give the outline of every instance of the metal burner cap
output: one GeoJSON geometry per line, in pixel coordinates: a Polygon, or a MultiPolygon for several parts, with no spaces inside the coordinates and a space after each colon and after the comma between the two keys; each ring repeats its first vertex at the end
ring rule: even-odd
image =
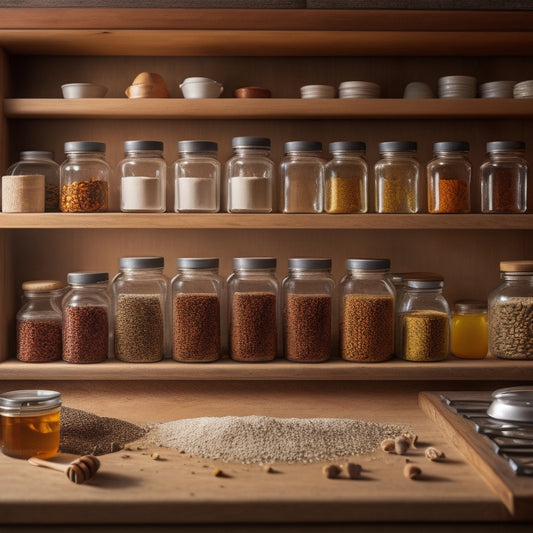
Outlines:
{"type": "Polygon", "coordinates": [[[533,387],[519,386],[495,390],[492,394],[493,399],[487,411],[488,416],[495,419],[513,422],[533,424],[533,387]]]}

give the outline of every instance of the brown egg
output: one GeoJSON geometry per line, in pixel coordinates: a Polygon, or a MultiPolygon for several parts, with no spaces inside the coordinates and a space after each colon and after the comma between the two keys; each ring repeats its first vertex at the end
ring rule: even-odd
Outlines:
{"type": "Polygon", "coordinates": [[[136,76],[131,86],[126,89],[126,95],[130,98],[166,98],[170,96],[170,94],[167,88],[164,80],[161,75],[156,73],[142,72],[136,76]]]}
{"type": "Polygon", "coordinates": [[[165,82],[162,76],[156,73],[142,72],[137,75],[133,81],[132,85],[144,84],[161,85],[165,86],[165,82]]]}

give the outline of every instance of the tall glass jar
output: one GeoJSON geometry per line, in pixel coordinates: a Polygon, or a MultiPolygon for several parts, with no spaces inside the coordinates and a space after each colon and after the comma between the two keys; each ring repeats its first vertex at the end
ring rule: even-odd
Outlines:
{"type": "Polygon", "coordinates": [[[229,341],[230,357],[236,361],[253,362],[271,361],[276,358],[278,339],[278,316],[277,312],[279,291],[279,285],[275,275],[276,265],[276,259],[270,257],[252,258],[233,258],[233,272],[229,277],[227,283],[228,297],[229,341]]]}
{"type": "Polygon", "coordinates": [[[27,362],[44,362],[60,360],[62,352],[62,319],[60,299],[64,293],[64,285],[61,281],[49,280],[41,280],[37,281],[27,281],[22,284],[23,296],[23,304],[16,316],[16,334],[17,348],[16,355],[17,359],[27,362]]]}
{"type": "Polygon", "coordinates": [[[502,283],[490,293],[488,303],[489,339],[489,354],[502,359],[533,360],[533,261],[525,260],[523,261],[503,261],[499,264],[502,283]]]}
{"type": "Polygon", "coordinates": [[[451,343],[451,353],[458,358],[469,359],[481,359],[486,357],[488,352],[488,334],[487,301],[466,300],[455,302],[453,309],[452,318],[451,343]]]}
{"type": "Polygon", "coordinates": [[[166,183],[167,165],[163,155],[164,143],[159,141],[132,140],[124,142],[125,157],[118,165],[118,173],[121,183],[121,212],[164,212],[166,208],[166,183]]]}
{"type": "Polygon", "coordinates": [[[332,323],[333,299],[335,284],[331,275],[331,259],[321,258],[297,259],[289,259],[289,272],[282,282],[284,355],[288,360],[298,362],[319,362],[326,361],[330,357],[332,345],[332,323]]]}
{"type": "Polygon", "coordinates": [[[109,276],[107,272],[73,272],[66,275],[70,290],[65,296],[62,303],[63,313],[63,360],[72,363],[97,363],[105,361],[109,357],[110,347],[111,315],[111,308],[108,290],[109,276]]]}
{"type": "Polygon", "coordinates": [[[48,151],[22,151],[20,154],[20,161],[10,166],[7,172],[8,175],[34,175],[39,174],[44,175],[45,181],[45,211],[50,212],[55,212],[59,211],[59,183],[60,169],[59,164],[54,161],[54,152],[48,151]]]}
{"type": "Polygon", "coordinates": [[[176,361],[187,362],[208,362],[218,360],[221,355],[222,319],[224,281],[218,274],[219,258],[177,258],[178,273],[172,280],[172,356],[176,361]]]}
{"type": "Polygon", "coordinates": [[[333,157],[325,166],[324,210],[328,213],[366,213],[368,209],[368,167],[365,157],[366,146],[365,142],[333,142],[329,144],[329,150],[333,157]]]}
{"type": "Polygon", "coordinates": [[[233,155],[226,163],[227,203],[227,212],[240,213],[250,212],[255,213],[270,213],[273,209],[273,196],[274,164],[270,157],[270,139],[259,137],[236,137],[232,139],[233,155]]]}
{"type": "Polygon", "coordinates": [[[428,213],[470,213],[471,164],[468,159],[469,143],[460,141],[458,142],[438,142],[433,145],[434,158],[427,164],[428,200],[428,213]]]}
{"type": "Polygon", "coordinates": [[[481,212],[486,213],[524,213],[527,209],[527,177],[528,167],[524,156],[525,152],[525,143],[521,141],[493,141],[486,144],[487,157],[480,167],[481,193],[481,212]]]}
{"type": "Polygon", "coordinates": [[[374,164],[375,196],[375,208],[377,213],[416,213],[421,210],[420,191],[420,165],[416,157],[417,143],[408,141],[379,142],[379,151],[381,158],[374,164]]]}
{"type": "Polygon", "coordinates": [[[410,361],[424,362],[445,360],[449,355],[450,342],[451,310],[442,293],[443,287],[443,281],[435,280],[408,280],[400,309],[400,339],[399,343],[400,349],[397,354],[400,358],[410,361]]]}
{"type": "Polygon", "coordinates": [[[174,163],[172,168],[174,179],[174,212],[218,212],[220,208],[220,180],[221,166],[217,158],[218,146],[216,142],[204,141],[179,141],[178,146],[179,157],[174,163]]]}
{"type": "Polygon", "coordinates": [[[64,147],[66,159],[60,166],[60,210],[67,213],[84,212],[102,212],[107,211],[108,207],[110,167],[105,158],[106,143],[85,141],[75,141],[65,143],[64,147]]]}
{"type": "Polygon", "coordinates": [[[348,361],[363,362],[380,362],[388,359],[394,354],[394,313],[395,289],[389,277],[390,263],[389,259],[346,259],[346,266],[347,272],[340,282],[339,293],[340,352],[342,358],[348,361]]]}
{"type": "Polygon", "coordinates": [[[324,161],[321,156],[322,146],[321,142],[295,141],[285,143],[284,149],[285,155],[281,162],[281,180],[283,191],[283,213],[321,213],[323,209],[324,181],[324,161]]]}
{"type": "Polygon", "coordinates": [[[169,284],[163,272],[164,266],[164,257],[122,257],[119,262],[120,271],[113,279],[112,287],[113,293],[115,357],[121,361],[137,363],[144,363],[160,361],[165,355],[168,339],[167,314],[169,284]]]}

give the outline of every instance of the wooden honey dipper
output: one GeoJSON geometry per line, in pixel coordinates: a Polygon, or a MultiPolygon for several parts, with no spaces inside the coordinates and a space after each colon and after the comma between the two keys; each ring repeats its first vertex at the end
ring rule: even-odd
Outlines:
{"type": "Polygon", "coordinates": [[[74,460],[68,464],[63,464],[44,460],[36,457],[32,457],[28,459],[29,463],[35,466],[40,466],[64,472],[71,482],[78,484],[82,484],[92,478],[98,470],[100,466],[100,462],[95,456],[89,455],[84,455],[74,460]]]}

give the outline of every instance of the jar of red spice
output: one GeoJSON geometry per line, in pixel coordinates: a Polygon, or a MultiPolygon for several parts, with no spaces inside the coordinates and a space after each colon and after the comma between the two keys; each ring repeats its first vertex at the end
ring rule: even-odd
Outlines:
{"type": "Polygon", "coordinates": [[[433,145],[434,158],[427,164],[428,196],[428,213],[466,213],[470,212],[471,163],[468,159],[469,142],[453,142],[438,142],[433,145]]]}
{"type": "Polygon", "coordinates": [[[527,209],[527,163],[524,157],[525,149],[525,143],[521,141],[495,141],[486,143],[487,158],[482,164],[480,169],[481,175],[481,212],[486,213],[524,213],[527,209]]]}

